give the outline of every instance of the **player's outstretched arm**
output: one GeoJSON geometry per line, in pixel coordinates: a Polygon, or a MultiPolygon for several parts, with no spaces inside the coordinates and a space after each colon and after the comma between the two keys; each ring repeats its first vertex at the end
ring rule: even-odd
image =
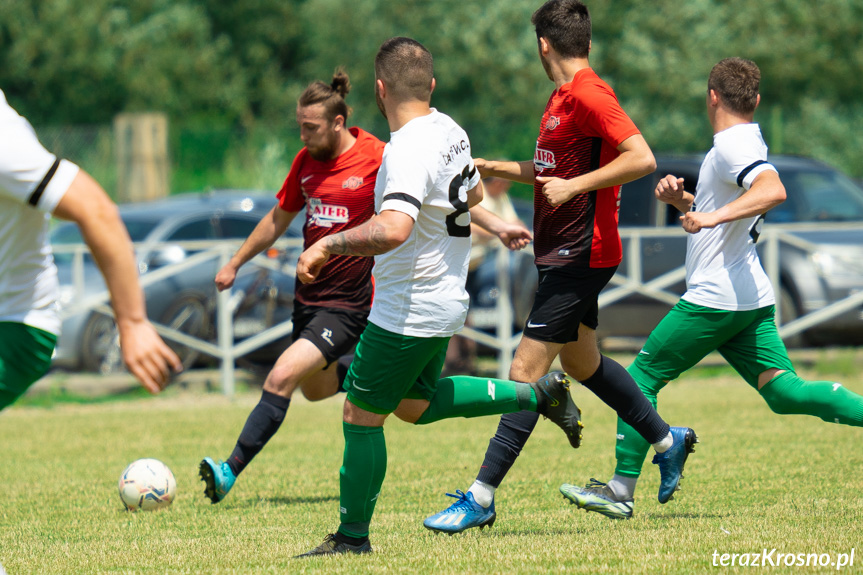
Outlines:
{"type": "Polygon", "coordinates": [[[776,171],[769,170],[761,173],[754,180],[749,190],[743,193],[740,197],[717,210],[709,213],[693,212],[687,212],[681,219],[684,229],[690,233],[696,233],[704,228],[712,228],[720,224],[766,213],[770,209],[784,202],[786,197],[786,191],[776,171]]]}
{"type": "Polygon", "coordinates": [[[167,383],[172,371],[182,371],[182,365],[179,358],[164,342],[147,319],[144,298],[138,279],[138,273],[132,243],[115,205],[97,182],[81,169],[54,210],[54,215],[77,224],[102,273],[111,296],[111,302],[118,326],[124,362],[132,374],[152,393],[158,393],[167,383]]]}
{"type": "Polygon", "coordinates": [[[499,238],[502,243],[511,250],[517,250],[526,247],[532,239],[532,234],[522,223],[509,223],[490,211],[478,205],[470,208],[471,221],[481,228],[493,235],[499,238]]]}
{"type": "Polygon", "coordinates": [[[491,161],[480,158],[474,158],[474,165],[479,171],[482,178],[495,177],[532,185],[535,177],[533,161],[524,161],[520,162],[512,161],[491,161]]]}
{"type": "Polygon", "coordinates": [[[277,239],[283,235],[298,212],[287,212],[276,205],[269,213],[264,216],[240,248],[217,274],[215,280],[218,290],[222,291],[231,287],[235,280],[239,268],[257,255],[271,246],[277,239]]]}
{"type": "Polygon", "coordinates": [[[302,283],[311,283],[317,276],[331,254],[370,257],[388,252],[405,242],[410,235],[414,224],[413,218],[405,213],[394,210],[385,210],[359,226],[322,238],[302,253],[297,264],[298,277],[302,283]]]}

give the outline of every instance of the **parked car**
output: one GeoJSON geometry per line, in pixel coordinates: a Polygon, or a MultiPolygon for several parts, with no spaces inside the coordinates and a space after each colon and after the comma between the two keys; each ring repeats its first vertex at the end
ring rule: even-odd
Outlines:
{"type": "MultiPolygon", "coordinates": [[[[792,231],[794,237],[814,245],[812,250],[783,242],[779,251],[779,285],[774,285],[782,322],[785,323],[863,290],[863,226],[837,229],[837,224],[863,223],[863,188],[832,166],[809,158],[777,155],[768,158],[778,170],[787,192],[787,201],[768,212],[765,225],[777,229],[787,229],[794,224],[812,224],[811,229],[792,231]]],[[[657,156],[657,171],[623,186],[621,193],[620,225],[622,229],[635,227],[658,228],[679,228],[680,213],[673,207],[656,200],[653,194],[657,181],[669,173],[684,178],[685,190],[695,193],[703,155],[685,156],[657,156]]],[[[600,335],[646,337],[671,305],[642,295],[633,295],[600,311],[600,335]]],[[[785,341],[792,346],[838,343],[851,344],[863,342],[863,307],[819,324],[785,341]]],[[[649,281],[683,264],[685,259],[686,235],[683,231],[675,235],[643,239],[639,252],[644,281],[649,281]]],[[[619,273],[629,274],[635,263],[627,259],[628,240],[624,240],[624,259],[619,273]]],[[[667,290],[681,295],[686,286],[682,279],[667,290]]],[[[763,241],[758,244],[762,265],[766,262],[763,241]]]]}
{"type": "MultiPolygon", "coordinates": [[[[184,246],[179,242],[214,241],[222,240],[237,243],[245,239],[277,200],[270,194],[244,191],[216,191],[200,194],[182,194],[158,201],[118,206],[120,214],[135,244],[139,272],[142,279],[155,270],[180,263],[204,248],[184,246]]],[[[217,258],[212,258],[144,287],[148,316],[152,320],[199,339],[215,341],[217,336],[215,319],[216,293],[214,278],[221,264],[217,258]]],[[[244,339],[291,317],[295,274],[278,271],[251,262],[240,269],[233,291],[238,299],[234,313],[234,341],[244,339]]],[[[57,367],[109,373],[122,367],[116,328],[113,318],[98,311],[88,310],[65,318],[55,353],[54,363],[57,367]]],[[[105,285],[89,253],[83,260],[84,293],[78,293],[73,281],[74,269],[72,253],[62,251],[61,246],[83,243],[77,226],[64,222],[51,231],[61,286],[60,307],[71,305],[83,297],[103,292],[105,285]]],[[[260,361],[272,361],[289,343],[283,338],[246,357],[260,361]]],[[[205,358],[196,350],[166,339],[188,367],[205,358]]],[[[270,254],[281,262],[295,262],[301,250],[297,248],[270,254]]],[[[291,238],[301,238],[303,218],[295,218],[286,235],[291,238]]]]}

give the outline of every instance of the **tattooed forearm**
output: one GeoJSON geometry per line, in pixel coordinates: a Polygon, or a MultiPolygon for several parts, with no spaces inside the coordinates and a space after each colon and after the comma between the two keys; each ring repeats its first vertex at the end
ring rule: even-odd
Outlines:
{"type": "Polygon", "coordinates": [[[385,227],[373,218],[360,226],[335,234],[326,237],[324,246],[327,251],[332,254],[362,256],[372,256],[382,254],[396,247],[398,243],[388,238],[385,227]]]}

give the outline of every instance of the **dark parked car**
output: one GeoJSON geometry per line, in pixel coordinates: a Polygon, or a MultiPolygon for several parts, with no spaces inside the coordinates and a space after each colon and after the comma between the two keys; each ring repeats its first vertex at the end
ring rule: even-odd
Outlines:
{"type": "MultiPolygon", "coordinates": [[[[863,290],[863,189],[852,180],[831,166],[808,158],[789,156],[772,156],[768,159],[777,167],[787,192],[787,201],[767,213],[765,227],[770,230],[787,230],[792,241],[782,241],[779,250],[779,285],[775,285],[782,324],[863,290]]],[[[627,228],[651,228],[664,231],[680,228],[680,213],[673,207],[657,201],[653,194],[657,181],[669,173],[684,178],[686,190],[695,193],[702,156],[657,156],[658,167],[655,173],[623,186],[621,194],[620,227],[627,234],[627,228]]],[[[646,337],[672,304],[642,295],[632,295],[600,311],[600,335],[646,337]]],[[[629,257],[629,240],[624,237],[624,259],[618,273],[629,276],[639,264],[644,282],[656,279],[684,263],[687,235],[681,230],[678,234],[641,237],[638,262],[629,257]]],[[[811,328],[785,341],[792,346],[835,343],[863,343],[863,308],[859,307],[811,328]]],[[[665,290],[675,295],[681,295],[685,288],[682,277],[665,290]]],[[[758,245],[763,266],[767,264],[763,235],[758,245]]]]}
{"type": "MultiPolygon", "coordinates": [[[[245,239],[276,201],[271,194],[240,191],[218,191],[200,194],[184,194],[157,201],[119,206],[120,214],[136,247],[136,256],[142,281],[148,274],[172,264],[179,264],[207,247],[188,242],[210,242],[223,240],[238,243],[245,239]]],[[[214,278],[221,264],[218,258],[211,258],[145,286],[145,293],[148,315],[152,320],[194,337],[210,341],[216,341],[215,317],[216,293],[214,278]]],[[[234,341],[243,339],[290,318],[293,305],[294,273],[257,265],[254,260],[241,268],[234,289],[234,341]]],[[[107,373],[122,368],[115,325],[111,317],[94,309],[65,317],[53,364],[59,367],[107,373]]],[[[52,235],[61,286],[61,307],[69,306],[82,299],[105,290],[104,282],[89,254],[84,257],[82,269],[76,271],[73,254],[63,251],[62,246],[83,243],[77,226],[67,223],[56,226],[52,235]],[[75,285],[74,277],[83,278],[83,294],[75,285]]],[[[272,361],[288,345],[284,338],[247,356],[260,361],[272,361]]],[[[205,358],[200,352],[179,343],[168,341],[188,367],[205,358]]],[[[295,262],[301,248],[271,253],[282,263],[295,262]]],[[[289,238],[301,238],[303,218],[296,218],[286,234],[289,238]]]]}

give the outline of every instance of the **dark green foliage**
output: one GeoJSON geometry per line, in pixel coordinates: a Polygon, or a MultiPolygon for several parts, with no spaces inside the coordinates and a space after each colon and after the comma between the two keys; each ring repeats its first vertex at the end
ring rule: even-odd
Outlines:
{"type": "MultiPolygon", "coordinates": [[[[435,55],[437,86],[432,103],[468,128],[476,156],[530,158],[540,114],[552,88],[536,58],[536,39],[529,21],[538,1],[365,0],[0,0],[0,85],[11,102],[36,125],[107,123],[119,112],[160,110],[168,112],[173,130],[225,130],[234,142],[210,142],[197,154],[208,154],[213,163],[186,179],[191,182],[213,173],[218,186],[234,179],[219,176],[230,157],[259,156],[262,150],[227,153],[232,149],[280,139],[285,152],[278,163],[285,168],[300,144],[294,129],[294,102],[305,85],[315,79],[328,80],[336,66],[345,66],[355,87],[347,102],[356,110],[352,121],[386,139],[388,129],[374,102],[373,57],[381,41],[396,35],[414,36],[435,55]]],[[[863,33],[863,2],[782,0],[758,2],[705,0],[644,2],[621,0],[589,3],[593,19],[592,66],[608,81],[655,151],[704,151],[712,141],[703,110],[707,74],[716,60],[733,55],[754,59],[763,70],[762,105],[756,116],[773,151],[817,156],[859,177],[863,172],[859,157],[863,141],[863,54],[858,45],[863,33]]]]}

